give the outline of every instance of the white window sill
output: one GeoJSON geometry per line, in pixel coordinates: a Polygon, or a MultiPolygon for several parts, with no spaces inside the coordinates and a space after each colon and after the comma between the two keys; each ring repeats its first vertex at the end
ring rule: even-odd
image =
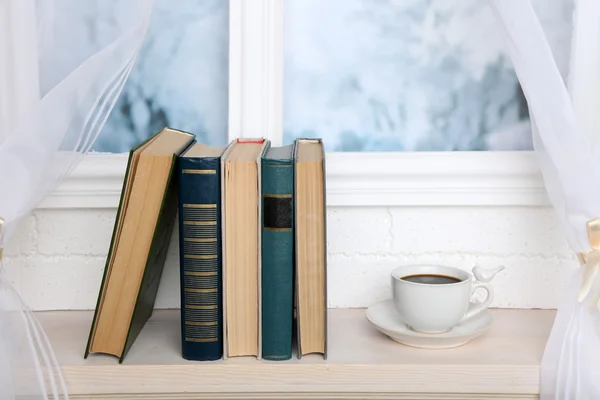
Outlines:
{"type": "Polygon", "coordinates": [[[37,315],[48,334],[63,370],[71,399],[138,399],[214,399],[269,399],[353,398],[370,399],[477,399],[508,398],[533,399],[539,396],[539,364],[554,316],[554,311],[532,310],[492,310],[494,321],[490,330],[467,345],[449,350],[422,350],[399,345],[376,331],[365,318],[364,309],[331,309],[329,313],[329,356],[325,362],[320,356],[309,356],[284,362],[257,361],[253,358],[236,358],[215,362],[188,362],[180,357],[179,310],[157,310],[137,339],[122,365],[112,356],[92,355],[85,361],[83,355],[92,316],[92,311],[41,312],[37,315]]]}
{"type": "MultiPolygon", "coordinates": [[[[549,204],[533,152],[428,152],[422,153],[327,153],[327,205],[332,206],[520,206],[537,206],[549,204]]],[[[117,208],[127,161],[127,154],[91,154],[86,156],[66,181],[42,203],[41,208],[117,208]]]]}

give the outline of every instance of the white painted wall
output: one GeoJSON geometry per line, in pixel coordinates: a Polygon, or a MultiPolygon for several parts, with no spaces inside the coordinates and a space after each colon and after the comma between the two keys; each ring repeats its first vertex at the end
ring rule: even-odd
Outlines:
{"type": "MultiPolygon", "coordinates": [[[[506,265],[507,269],[498,275],[494,283],[496,290],[495,307],[552,308],[557,306],[561,289],[569,275],[578,265],[567,246],[552,209],[545,206],[435,206],[423,207],[407,206],[403,207],[330,207],[328,213],[329,289],[329,306],[334,307],[363,307],[388,296],[388,274],[396,265],[412,263],[442,263],[467,268],[475,263],[484,266],[506,265]]],[[[37,209],[25,222],[6,250],[6,267],[13,282],[28,304],[35,310],[60,309],[94,309],[116,212],[114,208],[80,209],[37,209]]],[[[156,304],[157,308],[174,308],[179,306],[178,250],[174,236],[156,304]]]]}

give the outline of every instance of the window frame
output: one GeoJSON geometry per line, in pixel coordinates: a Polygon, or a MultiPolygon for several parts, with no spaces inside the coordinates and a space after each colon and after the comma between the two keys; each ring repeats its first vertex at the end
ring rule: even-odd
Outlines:
{"type": "MultiPolygon", "coordinates": [[[[549,204],[533,151],[505,152],[487,151],[483,152],[397,152],[327,153],[327,202],[329,206],[353,207],[434,206],[545,206],[549,204]]],[[[284,0],[256,0],[250,5],[244,0],[229,0],[229,95],[228,138],[261,136],[271,140],[273,146],[281,145],[283,137],[283,56],[284,0]]],[[[570,63],[571,74],[569,81],[575,110],[593,140],[600,128],[600,47],[600,27],[596,22],[600,13],[594,5],[594,0],[577,0],[574,15],[574,34],[570,63]]],[[[41,208],[115,208],[118,204],[126,161],[126,154],[92,154],[85,158],[65,182],[42,203],[41,208]]],[[[6,30],[12,24],[0,24],[6,30]]]]}
{"type": "MultiPolygon", "coordinates": [[[[229,0],[229,130],[228,134],[229,140],[239,137],[267,137],[275,147],[281,145],[283,138],[283,79],[284,57],[284,0],[257,0],[250,6],[243,0],[229,0]]],[[[594,19],[599,15],[598,7],[594,5],[594,0],[573,0],[575,3],[573,21],[574,28],[571,51],[569,84],[575,110],[585,126],[600,126],[600,86],[600,28],[594,19]],[[588,49],[599,49],[595,54],[588,49]]]]}
{"type": "Polygon", "coordinates": [[[271,141],[272,146],[281,146],[283,138],[283,64],[284,52],[283,34],[284,0],[254,0],[250,6],[246,0],[229,0],[229,84],[228,139],[255,137],[265,137],[271,141]]]}
{"type": "MultiPolygon", "coordinates": [[[[410,152],[371,152],[327,153],[328,183],[328,204],[361,206],[429,205],[549,205],[533,151],[481,152],[436,152],[415,154],[410,152]],[[428,180],[416,185],[413,179],[428,180]],[[437,200],[430,195],[438,190],[437,200]]],[[[229,119],[229,138],[262,136],[271,140],[273,146],[281,145],[283,138],[284,0],[256,0],[250,8],[244,0],[230,0],[229,119]]],[[[598,12],[592,0],[579,0],[575,2],[573,40],[570,63],[571,76],[569,80],[576,112],[584,121],[584,126],[600,126],[600,56],[600,34],[593,34],[599,29],[596,20],[598,12]],[[599,49],[591,57],[589,49],[599,49]]]]}

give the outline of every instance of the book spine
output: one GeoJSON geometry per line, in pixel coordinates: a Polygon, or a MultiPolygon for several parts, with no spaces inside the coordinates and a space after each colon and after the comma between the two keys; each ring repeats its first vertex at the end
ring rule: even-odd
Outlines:
{"type": "Polygon", "coordinates": [[[200,361],[217,360],[222,358],[223,348],[222,317],[222,261],[220,232],[221,228],[221,196],[220,159],[212,157],[208,158],[189,158],[179,157],[178,162],[179,194],[179,231],[180,265],[182,357],[186,359],[200,361]]]}
{"type": "Polygon", "coordinates": [[[292,353],[294,249],[293,216],[293,161],[262,159],[262,207],[263,211],[262,226],[262,355],[265,360],[282,360],[291,359],[292,353]]]}

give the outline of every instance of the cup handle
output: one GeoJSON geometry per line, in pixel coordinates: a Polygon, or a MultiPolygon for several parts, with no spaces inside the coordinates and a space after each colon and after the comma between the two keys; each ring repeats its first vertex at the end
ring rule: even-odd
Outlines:
{"type": "Polygon", "coordinates": [[[484,301],[476,307],[469,309],[461,321],[462,322],[471,318],[479,314],[488,308],[492,301],[494,296],[494,291],[491,284],[478,281],[473,281],[472,294],[474,294],[477,289],[481,288],[487,291],[487,295],[484,301]]]}

